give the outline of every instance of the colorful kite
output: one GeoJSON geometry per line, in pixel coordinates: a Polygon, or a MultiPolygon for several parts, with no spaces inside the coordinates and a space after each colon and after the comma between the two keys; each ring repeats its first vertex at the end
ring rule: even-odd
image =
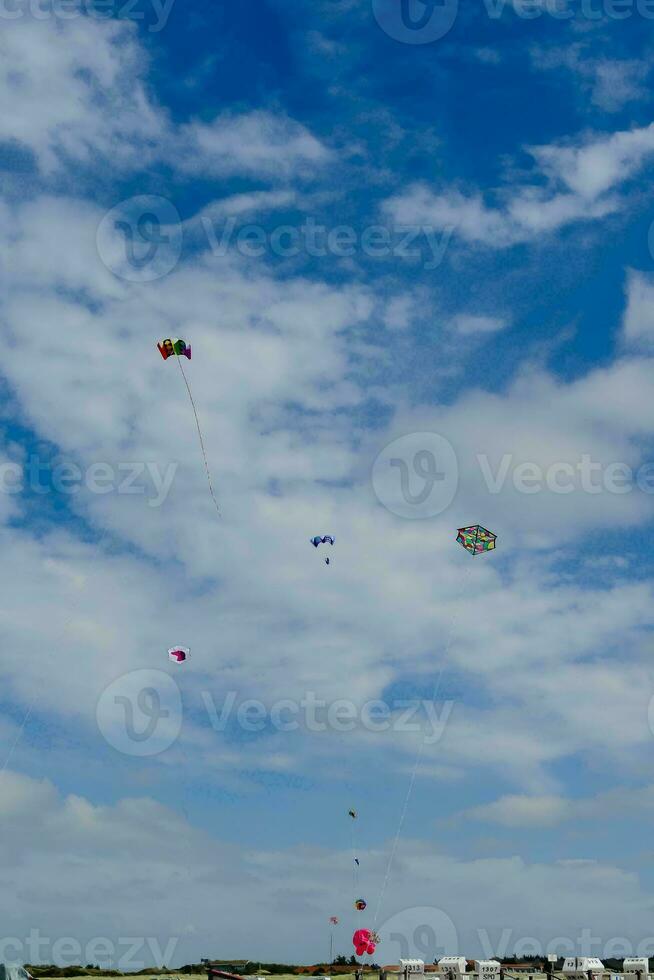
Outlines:
{"type": "Polygon", "coordinates": [[[496,549],[496,535],[481,526],[477,525],[458,529],[457,541],[473,556],[496,549]]]}
{"type": "Polygon", "coordinates": [[[335,916],[331,916],[329,921],[332,925],[336,925],[339,923],[339,919],[335,916]]]}
{"type": "Polygon", "coordinates": [[[364,911],[367,906],[366,900],[360,898],[355,901],[354,905],[355,909],[359,911],[364,911]]]}
{"type": "Polygon", "coordinates": [[[168,652],[170,660],[179,664],[185,663],[190,657],[190,649],[182,647],[172,647],[168,652]]]}
{"type": "Polygon", "coordinates": [[[376,947],[379,942],[379,938],[377,934],[367,929],[360,929],[354,932],[352,940],[357,956],[362,956],[367,954],[371,955],[375,953],[376,947]]]}
{"type": "Polygon", "coordinates": [[[177,338],[164,340],[157,345],[160,352],[165,361],[171,356],[175,355],[179,357],[184,355],[191,361],[191,346],[186,344],[184,340],[177,338]]]}

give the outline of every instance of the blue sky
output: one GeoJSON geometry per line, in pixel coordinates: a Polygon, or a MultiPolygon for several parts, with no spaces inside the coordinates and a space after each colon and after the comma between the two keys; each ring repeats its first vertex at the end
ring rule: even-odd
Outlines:
{"type": "MultiPolygon", "coordinates": [[[[583,929],[592,930],[594,955],[652,949],[653,857],[649,829],[654,810],[651,509],[652,503],[654,292],[650,18],[646,3],[444,3],[433,40],[398,24],[399,0],[320,0],[162,7],[144,0],[135,9],[20,5],[1,30],[0,111],[3,377],[0,516],[4,561],[0,701],[0,812],[4,958],[34,959],[25,941],[33,928],[48,937],[40,959],[102,959],[90,942],[103,936],[121,961],[126,936],[142,935],[144,951],[120,964],[135,967],[163,959],[176,965],[208,956],[315,962],[326,954],[329,915],[341,916],[335,948],[348,954],[354,925],[378,926],[381,961],[395,962],[403,949],[428,955],[527,952],[529,944],[583,953],[583,929]],[[158,357],[157,341],[183,336],[194,350],[186,368],[223,514],[213,510],[187,393],[175,363],[158,357]],[[472,560],[455,542],[457,527],[478,522],[498,533],[497,552],[472,560]],[[361,892],[370,904],[365,921],[354,912],[348,808],[356,806],[361,892]],[[307,721],[310,699],[353,713],[353,730],[307,721]],[[308,540],[317,533],[337,536],[328,568],[308,540]],[[179,670],[166,656],[175,642],[192,648],[191,661],[179,670]],[[405,701],[417,702],[420,728],[404,730],[405,701]],[[385,731],[366,720],[370,711],[389,712],[385,731]],[[61,952],[66,936],[79,944],[80,954],[61,952]],[[428,483],[430,459],[442,478],[428,483]]],[[[407,12],[430,30],[437,7],[410,0],[407,12]]]]}

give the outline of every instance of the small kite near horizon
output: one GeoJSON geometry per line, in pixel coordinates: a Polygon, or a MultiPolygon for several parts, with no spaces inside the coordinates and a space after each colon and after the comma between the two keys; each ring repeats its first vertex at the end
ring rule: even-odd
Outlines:
{"type": "Polygon", "coordinates": [[[366,929],[360,929],[354,932],[352,940],[357,956],[370,955],[374,954],[376,947],[380,940],[378,935],[373,931],[366,929]]]}

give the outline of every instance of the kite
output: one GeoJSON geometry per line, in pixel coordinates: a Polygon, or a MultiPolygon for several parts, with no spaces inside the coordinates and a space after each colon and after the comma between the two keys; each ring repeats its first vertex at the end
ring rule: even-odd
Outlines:
{"type": "Polygon", "coordinates": [[[355,819],[357,818],[357,814],[355,810],[352,809],[348,811],[349,816],[353,819],[355,819]]]}
{"type": "Polygon", "coordinates": [[[315,546],[313,547],[318,548],[320,544],[325,544],[329,543],[332,547],[335,543],[335,537],[328,535],[323,536],[316,536],[309,540],[315,546]]]}
{"type": "Polygon", "coordinates": [[[171,356],[176,355],[178,364],[188,393],[194,415],[210,493],[218,515],[221,516],[220,509],[213,487],[212,479],[197,411],[191,390],[180,357],[185,356],[191,361],[191,346],[181,339],[177,338],[173,340],[169,339],[163,341],[157,345],[162,357],[166,360],[171,356]]]}
{"type": "Polygon", "coordinates": [[[179,357],[184,355],[191,361],[191,346],[186,344],[184,340],[177,338],[164,340],[157,345],[160,352],[165,361],[171,356],[175,355],[179,357]]]}
{"type": "Polygon", "coordinates": [[[361,865],[360,864],[359,859],[355,857],[354,860],[355,863],[357,867],[361,865]]]}
{"type": "Polygon", "coordinates": [[[182,647],[172,647],[168,652],[170,660],[179,664],[186,662],[190,657],[190,649],[182,647]]]}
{"type": "Polygon", "coordinates": [[[352,939],[357,956],[362,956],[368,954],[373,955],[379,942],[379,936],[373,931],[366,929],[360,929],[354,932],[352,939]]]}
{"type": "Polygon", "coordinates": [[[339,923],[339,919],[335,916],[331,916],[329,921],[332,925],[336,925],[339,923]]]}
{"type": "MultiPolygon", "coordinates": [[[[320,544],[325,544],[329,543],[332,547],[335,542],[335,537],[328,535],[323,536],[316,536],[309,540],[317,550],[320,544]]],[[[330,559],[325,557],[325,564],[330,565],[330,559]]]]}
{"type": "Polygon", "coordinates": [[[354,906],[356,910],[361,911],[365,910],[367,906],[366,900],[360,898],[355,901],[354,906]]]}
{"type": "Polygon", "coordinates": [[[496,535],[490,531],[478,525],[458,529],[457,541],[473,556],[496,549],[496,535]]]}

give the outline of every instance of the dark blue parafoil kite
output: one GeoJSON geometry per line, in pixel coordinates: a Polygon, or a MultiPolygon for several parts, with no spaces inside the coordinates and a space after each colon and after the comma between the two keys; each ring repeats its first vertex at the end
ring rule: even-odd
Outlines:
{"type": "MultiPolygon", "coordinates": [[[[322,544],[328,544],[331,546],[333,546],[335,542],[335,537],[328,535],[323,536],[317,536],[313,537],[310,541],[316,549],[322,544]]],[[[325,560],[325,564],[329,565],[331,560],[327,557],[325,560]]]]}

